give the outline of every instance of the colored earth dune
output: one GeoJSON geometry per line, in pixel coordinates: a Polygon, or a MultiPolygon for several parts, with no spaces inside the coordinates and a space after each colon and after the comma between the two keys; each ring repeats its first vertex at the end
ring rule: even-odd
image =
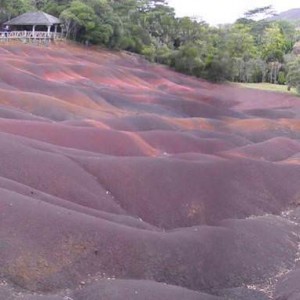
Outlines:
{"type": "Polygon", "coordinates": [[[176,73],[162,66],[153,65],[134,55],[61,44],[48,47],[7,44],[0,47],[0,299],[53,300],[119,300],[123,299],[156,300],[170,299],[175,300],[275,299],[282,300],[300,299],[300,227],[300,98],[285,94],[242,89],[225,84],[217,85],[176,73]]]}

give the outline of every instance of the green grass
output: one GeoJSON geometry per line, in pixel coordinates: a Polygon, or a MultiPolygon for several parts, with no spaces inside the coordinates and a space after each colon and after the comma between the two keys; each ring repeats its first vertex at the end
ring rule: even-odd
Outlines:
{"type": "Polygon", "coordinates": [[[298,95],[296,91],[296,89],[292,88],[291,91],[288,91],[286,85],[282,85],[266,83],[237,83],[237,85],[242,87],[249,88],[257,89],[262,90],[266,90],[270,91],[286,93],[294,95],[298,95]]]}

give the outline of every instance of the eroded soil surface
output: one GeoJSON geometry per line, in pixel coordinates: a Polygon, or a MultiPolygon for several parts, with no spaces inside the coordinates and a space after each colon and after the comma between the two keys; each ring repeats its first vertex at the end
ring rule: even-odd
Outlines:
{"type": "Polygon", "coordinates": [[[61,45],[48,47],[18,45],[1,45],[0,50],[0,300],[121,300],[125,299],[156,300],[189,300],[262,299],[292,300],[300,299],[300,249],[299,245],[300,201],[300,98],[284,94],[235,88],[228,85],[215,85],[179,74],[160,66],[152,65],[133,55],[61,45]]]}

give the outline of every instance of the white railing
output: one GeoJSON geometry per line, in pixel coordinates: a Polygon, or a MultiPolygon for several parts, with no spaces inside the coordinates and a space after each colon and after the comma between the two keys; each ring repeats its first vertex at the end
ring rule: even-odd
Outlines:
{"type": "Polygon", "coordinates": [[[6,32],[0,31],[0,39],[59,39],[63,37],[61,33],[57,33],[53,32],[48,33],[47,31],[34,31],[36,32],[28,31],[14,31],[6,32]]]}

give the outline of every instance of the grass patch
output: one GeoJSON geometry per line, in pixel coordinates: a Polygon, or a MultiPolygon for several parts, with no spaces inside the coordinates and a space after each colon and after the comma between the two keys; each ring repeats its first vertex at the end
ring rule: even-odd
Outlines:
{"type": "Polygon", "coordinates": [[[286,85],[282,85],[266,83],[237,83],[238,86],[247,88],[251,88],[260,90],[264,90],[277,92],[286,93],[299,96],[297,93],[295,88],[292,88],[291,91],[288,91],[286,85]]]}

